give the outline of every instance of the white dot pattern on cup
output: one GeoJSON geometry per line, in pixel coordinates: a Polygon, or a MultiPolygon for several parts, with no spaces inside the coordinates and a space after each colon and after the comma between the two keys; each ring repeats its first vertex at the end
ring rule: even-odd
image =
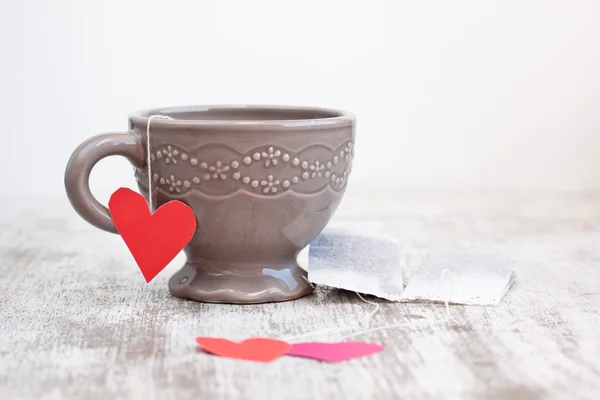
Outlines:
{"type": "MultiPolygon", "coordinates": [[[[242,189],[262,195],[272,195],[291,190],[308,193],[328,185],[335,190],[343,190],[351,170],[354,153],[353,141],[348,141],[335,150],[324,148],[317,153],[310,148],[294,154],[278,146],[270,145],[255,149],[236,157],[221,155],[213,149],[205,151],[201,148],[189,152],[173,144],[164,144],[152,150],[151,155],[155,161],[153,178],[159,185],[160,189],[175,194],[193,190],[203,191],[210,187],[210,192],[242,189]],[[181,163],[191,165],[191,172],[197,171],[195,175],[182,174],[181,163]],[[224,181],[233,183],[222,186],[224,181]],[[326,156],[327,151],[331,156],[326,156]],[[262,169],[265,173],[261,174],[262,169]]],[[[225,146],[220,146],[224,149],[230,149],[225,146]]]]}

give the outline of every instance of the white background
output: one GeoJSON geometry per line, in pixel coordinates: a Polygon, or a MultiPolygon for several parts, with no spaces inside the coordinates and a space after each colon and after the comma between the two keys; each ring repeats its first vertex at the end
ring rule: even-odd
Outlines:
{"type": "MultiPolygon", "coordinates": [[[[600,2],[596,0],[411,1],[397,0],[237,0],[109,0],[2,0],[0,14],[0,90],[1,123],[0,192],[62,195],[64,167],[72,150],[85,138],[101,132],[126,130],[128,112],[149,107],[229,103],[312,105],[346,109],[355,113],[358,119],[357,153],[350,186],[429,187],[582,190],[600,187],[600,2]]],[[[104,199],[119,186],[133,184],[132,170],[125,160],[104,160],[93,174],[93,189],[104,199]]]]}

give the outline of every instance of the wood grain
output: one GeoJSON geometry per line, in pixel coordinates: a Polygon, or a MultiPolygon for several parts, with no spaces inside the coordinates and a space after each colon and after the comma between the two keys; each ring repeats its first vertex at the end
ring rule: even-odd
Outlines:
{"type": "MultiPolygon", "coordinates": [[[[558,194],[472,195],[418,193],[378,197],[377,203],[359,192],[348,195],[335,221],[342,225],[374,228],[402,239],[406,280],[430,249],[488,251],[514,256],[518,263],[517,283],[498,307],[450,306],[450,319],[444,322],[444,305],[381,303],[381,310],[371,318],[370,327],[399,323],[401,327],[354,337],[384,344],[385,351],[377,355],[332,365],[287,356],[270,364],[257,364],[209,356],[197,351],[193,337],[201,335],[241,339],[253,336],[287,338],[318,330],[356,325],[372,309],[353,293],[319,288],[314,296],[288,303],[242,306],[202,304],[172,298],[167,291],[167,278],[183,263],[181,256],[147,286],[119,238],[96,230],[78,219],[63,199],[44,200],[42,207],[24,199],[3,199],[0,215],[0,399],[329,399],[338,398],[361,399],[595,399],[600,398],[600,193],[573,195],[558,194]]],[[[342,333],[302,338],[335,340],[345,337],[342,333]]]]}

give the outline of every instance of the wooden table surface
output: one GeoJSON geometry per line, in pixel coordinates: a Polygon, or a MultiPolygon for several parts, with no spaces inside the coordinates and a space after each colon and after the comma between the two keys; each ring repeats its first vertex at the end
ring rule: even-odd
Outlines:
{"type": "MultiPolygon", "coordinates": [[[[379,301],[381,308],[371,319],[371,328],[392,323],[401,326],[354,337],[384,344],[383,353],[338,364],[327,364],[287,356],[267,365],[210,356],[196,350],[194,336],[222,336],[236,340],[254,336],[283,338],[323,329],[354,325],[373,308],[351,293],[321,288],[310,297],[287,303],[242,306],[203,304],[171,298],[167,289],[167,278],[183,263],[182,255],[147,286],[119,237],[95,230],[77,217],[64,199],[2,199],[0,215],[0,399],[378,399],[600,399],[600,193],[572,194],[542,193],[518,194],[420,192],[383,194],[367,190],[349,193],[334,220],[347,226],[373,228],[396,236],[402,241],[405,282],[429,250],[487,251],[509,255],[517,260],[518,276],[516,284],[498,307],[452,305],[446,323],[444,305],[421,303],[402,304],[379,301]]],[[[345,335],[336,333],[306,339],[336,340],[345,335]]]]}

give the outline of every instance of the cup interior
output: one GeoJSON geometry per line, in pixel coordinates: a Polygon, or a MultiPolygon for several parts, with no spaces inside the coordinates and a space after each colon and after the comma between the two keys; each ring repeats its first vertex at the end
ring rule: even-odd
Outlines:
{"type": "Polygon", "coordinates": [[[266,121],[309,120],[335,118],[341,117],[346,114],[341,111],[330,109],[307,107],[262,106],[209,106],[205,107],[198,106],[192,107],[165,108],[142,112],[141,116],[146,117],[156,114],[165,115],[179,121],[229,121],[233,122],[246,121],[266,121]]]}

